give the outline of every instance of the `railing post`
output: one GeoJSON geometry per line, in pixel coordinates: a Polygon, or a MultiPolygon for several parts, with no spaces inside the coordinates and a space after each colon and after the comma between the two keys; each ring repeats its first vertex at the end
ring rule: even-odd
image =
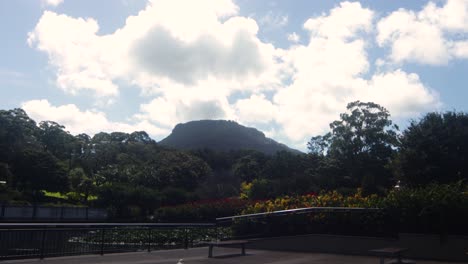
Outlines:
{"type": "Polygon", "coordinates": [[[45,247],[46,233],[46,229],[45,227],[42,231],[41,241],[40,254],[40,259],[42,260],[44,258],[45,252],[45,247]]]}
{"type": "Polygon", "coordinates": [[[64,206],[60,207],[60,211],[61,209],[60,214],[60,220],[62,220],[63,222],[64,216],[64,207],[62,207],[64,206]]]}
{"type": "Polygon", "coordinates": [[[148,253],[151,252],[151,227],[148,227],[148,237],[147,237],[148,239],[147,244],[148,248],[147,249],[148,253]]]}
{"type": "Polygon", "coordinates": [[[32,220],[36,219],[37,211],[37,205],[35,202],[33,205],[32,220]]]}
{"type": "Polygon", "coordinates": [[[185,249],[188,249],[188,229],[186,228],[184,228],[185,237],[184,246],[185,249]]]}
{"type": "Polygon", "coordinates": [[[101,257],[104,253],[104,246],[105,234],[105,230],[103,227],[101,230],[102,234],[101,235],[101,253],[100,251],[101,257]]]}

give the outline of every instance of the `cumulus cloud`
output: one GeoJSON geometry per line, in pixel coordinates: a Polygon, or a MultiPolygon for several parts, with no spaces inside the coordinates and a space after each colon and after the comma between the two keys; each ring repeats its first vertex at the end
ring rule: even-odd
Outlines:
{"type": "Polygon", "coordinates": [[[156,27],[149,31],[145,37],[136,43],[134,50],[135,57],[142,69],[157,76],[167,77],[175,81],[187,84],[193,84],[200,80],[205,79],[211,75],[226,79],[237,79],[249,74],[257,75],[262,72],[265,66],[258,46],[248,31],[238,31],[230,44],[225,45],[212,36],[208,35],[202,35],[192,42],[185,42],[172,36],[170,32],[161,27],[156,27]]]}
{"type": "Polygon", "coordinates": [[[45,11],[36,26],[34,31],[29,33],[28,38],[29,45],[35,47],[39,50],[48,54],[50,64],[56,68],[57,80],[57,86],[66,91],[75,94],[82,89],[88,89],[94,91],[97,95],[101,96],[118,95],[118,88],[109,77],[116,65],[112,65],[113,59],[108,52],[103,50],[112,50],[112,44],[99,38],[96,34],[99,29],[97,21],[90,18],[85,19],[81,18],[75,19],[64,15],[60,15],[50,11],[45,11]]]}
{"type": "Polygon", "coordinates": [[[278,112],[277,106],[275,105],[262,94],[258,95],[254,94],[248,98],[239,100],[235,103],[235,107],[237,114],[238,119],[244,122],[249,123],[267,123],[275,120],[277,116],[278,112]]]}
{"type": "Polygon", "coordinates": [[[260,24],[261,25],[268,30],[270,30],[283,27],[287,25],[289,19],[287,15],[283,15],[272,12],[274,11],[270,11],[265,15],[263,16],[258,19],[260,24]]]}
{"type": "Polygon", "coordinates": [[[198,87],[191,87],[191,89],[187,89],[182,86],[178,87],[177,86],[164,94],[151,100],[151,101],[140,106],[140,113],[135,116],[140,120],[149,120],[169,129],[175,126],[176,124],[193,120],[212,119],[235,119],[233,111],[227,99],[226,91],[221,89],[211,92],[211,85],[203,86],[198,87]]]}
{"type": "Polygon", "coordinates": [[[377,42],[381,47],[390,46],[390,56],[391,60],[398,63],[405,62],[414,62],[423,64],[438,65],[442,65],[448,63],[451,59],[458,58],[466,58],[466,42],[457,39],[457,34],[462,36],[468,32],[468,1],[464,0],[448,0],[443,6],[439,7],[433,2],[429,2],[420,12],[415,12],[411,10],[401,9],[393,12],[379,21],[378,26],[377,42]]]}
{"type": "MultiPolygon", "coordinates": [[[[387,107],[394,117],[409,117],[441,105],[438,95],[423,83],[417,74],[407,72],[397,67],[388,67],[388,60],[380,59],[376,60],[377,70],[370,72],[369,49],[375,36],[379,45],[391,47],[391,61],[398,62],[414,60],[435,65],[455,57],[468,58],[468,43],[462,40],[448,40],[447,35],[466,31],[463,14],[451,18],[445,10],[458,9],[463,1],[450,0],[442,7],[427,5],[424,10],[417,13],[406,10],[395,11],[378,22],[374,11],[356,2],[343,2],[327,12],[309,19],[302,25],[310,36],[300,42],[297,33],[289,34],[288,39],[295,44],[284,50],[258,39],[259,25],[267,27],[266,23],[238,15],[238,7],[230,0],[185,1],[151,0],[145,9],[127,19],[125,25],[110,34],[100,35],[98,22],[90,18],[77,18],[46,11],[28,38],[29,45],[48,55],[50,65],[55,69],[57,87],[75,95],[87,89],[101,99],[113,98],[119,95],[119,84],[132,85],[140,88],[147,101],[139,107],[139,112],[126,123],[109,121],[103,112],[79,109],[74,105],[53,106],[46,100],[27,101],[23,105],[31,116],[40,120],[50,119],[65,124],[71,131],[92,133],[113,130],[130,131],[144,129],[152,135],[164,135],[177,123],[203,119],[229,119],[255,126],[274,126],[269,133],[277,138],[288,139],[291,145],[305,147],[305,143],[311,136],[323,133],[328,130],[330,122],[337,119],[348,103],[355,100],[372,101],[387,107]],[[417,46],[430,41],[430,47],[417,46]]],[[[285,25],[287,19],[273,20],[285,25]]]]}
{"type": "Polygon", "coordinates": [[[55,7],[63,3],[64,0],[42,0],[42,4],[45,5],[55,7]]]}
{"type": "Polygon", "coordinates": [[[345,111],[346,104],[355,100],[372,101],[382,105],[390,110],[393,116],[408,116],[438,105],[438,98],[429,88],[424,86],[417,75],[398,70],[386,72],[377,72],[366,78],[369,73],[369,59],[366,51],[369,44],[367,34],[371,34],[374,17],[373,11],[367,8],[362,7],[360,3],[353,3],[345,2],[334,8],[327,14],[307,20],[304,26],[310,33],[309,44],[293,46],[285,55],[285,60],[293,70],[291,84],[278,90],[274,97],[274,102],[278,107],[278,114],[276,120],[281,126],[286,137],[295,142],[304,142],[314,135],[321,134],[328,130],[330,122],[339,118],[339,113],[345,111]]]}
{"type": "Polygon", "coordinates": [[[113,132],[117,131],[129,133],[135,131],[145,131],[154,137],[160,137],[169,133],[169,131],[158,127],[144,120],[130,124],[119,122],[113,122],[108,120],[105,113],[97,111],[89,111],[91,110],[81,111],[75,104],[69,104],[58,106],[54,106],[49,103],[48,100],[33,100],[22,103],[21,107],[27,112],[29,116],[38,122],[43,121],[53,121],[65,126],[67,131],[73,134],[86,133],[90,135],[93,135],[99,132],[113,132]]]}
{"type": "Polygon", "coordinates": [[[359,2],[343,2],[337,7],[332,9],[328,15],[325,14],[319,17],[309,19],[304,23],[304,28],[310,31],[312,37],[316,36],[330,38],[345,38],[354,36],[359,31],[369,31],[372,26],[373,11],[367,8],[363,8],[359,2]]]}
{"type": "Polygon", "coordinates": [[[287,39],[292,42],[295,43],[299,42],[300,40],[300,36],[295,32],[292,33],[287,35],[287,39]]]}
{"type": "Polygon", "coordinates": [[[168,0],[151,0],[145,9],[127,19],[125,25],[111,34],[103,35],[99,34],[99,26],[97,21],[91,18],[75,18],[49,11],[45,11],[33,31],[29,33],[28,42],[30,46],[47,53],[51,65],[56,69],[57,79],[57,86],[68,92],[74,94],[84,90],[90,90],[97,96],[116,96],[120,91],[115,81],[124,81],[139,86],[145,91],[152,91],[179,83],[194,85],[213,78],[220,82],[230,82],[234,84],[229,88],[267,86],[278,81],[274,47],[259,40],[257,36],[258,26],[253,19],[237,16],[238,7],[230,0],[177,1],[168,0]]]}
{"type": "Polygon", "coordinates": [[[144,120],[148,119],[158,123],[165,127],[171,128],[177,124],[193,120],[214,119],[226,119],[226,114],[222,102],[214,100],[188,100],[178,99],[172,100],[163,97],[159,97],[146,104],[141,105],[141,110],[142,114],[137,115],[139,119],[144,120]]]}

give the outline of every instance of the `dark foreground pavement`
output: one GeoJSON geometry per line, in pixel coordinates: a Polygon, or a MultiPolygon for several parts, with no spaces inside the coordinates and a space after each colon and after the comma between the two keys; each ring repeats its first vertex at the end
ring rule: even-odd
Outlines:
{"type": "MultiPolygon", "coordinates": [[[[193,248],[186,250],[175,250],[155,251],[150,253],[144,252],[110,254],[102,256],[98,255],[89,255],[65,257],[47,258],[43,260],[34,259],[26,260],[20,260],[0,261],[1,264],[13,263],[32,264],[60,264],[64,263],[75,264],[157,264],[177,264],[181,258],[183,264],[206,264],[212,263],[227,264],[232,264],[236,263],[249,264],[314,264],[324,263],[329,264],[378,264],[380,260],[376,257],[357,256],[311,253],[304,253],[273,251],[255,250],[246,250],[247,256],[240,255],[240,249],[230,248],[214,248],[214,258],[207,258],[208,248],[204,247],[202,248],[193,248]]],[[[426,261],[418,260],[415,263],[422,264],[440,264],[449,262],[426,261]]],[[[449,263],[455,264],[453,261],[449,263]]]]}

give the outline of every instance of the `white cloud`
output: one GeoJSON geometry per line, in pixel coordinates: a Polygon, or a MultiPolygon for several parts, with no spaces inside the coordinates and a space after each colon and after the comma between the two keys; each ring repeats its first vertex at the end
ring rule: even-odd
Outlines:
{"type": "MultiPolygon", "coordinates": [[[[177,123],[203,119],[232,119],[244,124],[265,126],[276,125],[269,133],[277,138],[287,138],[292,146],[304,146],[309,137],[328,131],[330,122],[337,119],[348,103],[355,100],[373,101],[386,107],[394,117],[409,117],[441,105],[438,96],[422,82],[417,74],[390,67],[387,61],[379,59],[375,62],[378,70],[369,73],[371,63],[367,53],[372,44],[369,40],[375,36],[375,16],[373,11],[357,2],[343,2],[328,12],[308,19],[303,26],[311,36],[299,43],[299,35],[294,32],[287,37],[296,44],[284,50],[258,39],[259,26],[254,19],[238,16],[238,7],[230,0],[185,1],[151,0],[144,10],[126,20],[126,24],[109,35],[100,35],[98,22],[93,19],[75,18],[46,11],[28,38],[29,44],[48,55],[49,63],[57,72],[57,86],[73,95],[88,89],[102,100],[120,95],[117,83],[138,86],[148,101],[140,106],[139,112],[126,123],[108,121],[103,111],[80,111],[75,105],[52,106],[46,101],[30,101],[23,104],[32,117],[41,120],[52,120],[65,124],[71,131],[91,133],[114,130],[129,131],[144,129],[152,135],[163,135],[177,123]],[[273,94],[272,100],[264,94],[273,94]],[[239,100],[239,93],[245,98],[239,100]]],[[[392,61],[417,60],[435,64],[448,60],[453,56],[468,57],[468,46],[466,41],[447,42],[446,33],[465,31],[462,20],[443,15],[439,7],[426,8],[423,14],[436,13],[440,16],[430,23],[422,14],[400,9],[378,22],[378,45],[392,47],[392,61]],[[430,47],[423,48],[412,42],[421,39],[432,41],[430,47]],[[401,29],[406,22],[409,28],[401,29]]],[[[270,20],[281,26],[287,24],[287,17],[275,20],[272,15],[270,20]]],[[[266,20],[258,24],[268,27],[266,20]]]]}
{"type": "Polygon", "coordinates": [[[33,100],[22,103],[21,107],[27,112],[29,116],[38,122],[43,121],[53,121],[65,126],[67,131],[73,134],[86,133],[90,135],[93,135],[99,132],[113,132],[117,131],[129,133],[135,131],[145,131],[153,137],[157,138],[168,134],[169,130],[163,129],[156,126],[145,120],[138,121],[131,124],[119,122],[113,122],[108,120],[105,113],[91,110],[81,111],[75,104],[69,104],[58,106],[53,106],[46,100],[33,100]]]}
{"type": "Polygon", "coordinates": [[[266,30],[270,30],[283,27],[287,25],[289,20],[288,16],[275,13],[273,11],[269,11],[266,15],[263,16],[258,19],[259,22],[262,27],[268,29],[266,30]]]}
{"type": "Polygon", "coordinates": [[[34,46],[39,50],[47,53],[49,57],[49,63],[57,69],[57,86],[64,90],[73,94],[77,93],[80,89],[88,89],[93,91],[100,96],[118,95],[118,88],[109,77],[114,69],[113,60],[109,55],[108,51],[112,50],[112,45],[106,45],[106,39],[100,39],[96,34],[99,29],[98,22],[90,18],[85,19],[81,18],[77,19],[72,18],[65,15],[59,15],[50,11],[45,11],[38,23],[34,31],[29,33],[28,42],[30,46],[34,46]]]}
{"type": "Polygon", "coordinates": [[[406,62],[414,62],[423,64],[438,65],[442,65],[447,63],[454,58],[466,58],[464,51],[464,42],[458,40],[457,35],[463,35],[468,33],[468,1],[464,0],[448,0],[443,6],[439,7],[433,2],[429,2],[422,10],[418,12],[402,9],[393,12],[379,21],[377,27],[378,31],[377,42],[381,47],[389,46],[391,50],[389,57],[392,61],[397,63],[406,62]]]}
{"type": "Polygon", "coordinates": [[[267,123],[273,121],[277,117],[278,113],[277,106],[270,101],[266,99],[264,95],[256,95],[254,94],[248,98],[239,100],[235,103],[235,107],[237,114],[238,119],[244,122],[249,123],[267,123]]]}
{"type": "Polygon", "coordinates": [[[208,35],[201,35],[192,42],[186,43],[176,38],[168,31],[161,27],[155,27],[149,31],[147,35],[136,43],[134,50],[134,54],[137,62],[141,69],[156,76],[167,77],[177,82],[188,84],[193,84],[200,80],[205,79],[211,75],[224,79],[240,79],[250,74],[256,75],[261,73],[266,65],[260,53],[259,47],[250,33],[246,31],[240,31],[236,33],[229,45],[225,45],[212,36],[208,35]]]}
{"type": "Polygon", "coordinates": [[[356,98],[362,101],[374,101],[379,103],[386,107],[394,116],[407,118],[408,117],[416,116],[422,112],[427,111],[434,110],[440,107],[441,105],[438,94],[421,83],[421,81],[418,75],[413,73],[407,73],[399,69],[399,70],[375,74],[367,83],[365,89],[361,90],[356,98]]]}
{"type": "Polygon", "coordinates": [[[300,40],[300,36],[295,32],[292,33],[287,35],[287,39],[292,42],[295,43],[299,42],[300,40]]]}
{"type": "Polygon", "coordinates": [[[146,104],[141,105],[140,109],[142,113],[136,116],[142,120],[150,120],[168,128],[172,128],[177,124],[187,122],[192,120],[215,119],[227,119],[225,107],[222,102],[215,100],[209,100],[205,99],[197,100],[190,99],[188,100],[173,98],[173,100],[163,97],[159,97],[146,104]]]}
{"type": "Polygon", "coordinates": [[[279,90],[274,97],[274,102],[278,107],[277,123],[282,125],[284,135],[294,143],[306,142],[311,136],[321,134],[328,131],[330,122],[339,118],[339,113],[343,113],[348,102],[357,100],[374,102],[380,104],[389,109],[393,117],[409,116],[439,105],[437,95],[423,85],[416,74],[410,74],[400,70],[385,72],[378,72],[365,79],[369,69],[369,59],[366,51],[369,44],[365,34],[372,32],[373,12],[357,3],[350,3],[346,2],[317,18],[311,18],[303,26],[310,31],[311,36],[308,44],[293,46],[285,55],[285,60],[293,70],[291,84],[279,90]]]}
{"type": "Polygon", "coordinates": [[[231,0],[211,0],[195,1],[153,0],[148,3],[147,7],[136,15],[128,17],[124,26],[107,35],[100,35],[98,22],[90,18],[76,18],[45,11],[34,30],[29,33],[28,44],[48,54],[50,64],[57,70],[57,86],[70,93],[74,94],[84,90],[90,90],[97,96],[116,96],[120,91],[115,81],[124,81],[137,85],[145,91],[164,90],[173,85],[183,84],[196,86],[203,82],[215,79],[219,82],[229,82],[231,89],[246,89],[238,87],[251,87],[255,89],[274,85],[279,82],[277,76],[278,67],[275,59],[276,49],[270,44],[261,42],[257,37],[258,25],[253,19],[237,16],[238,8],[231,0]]]}
{"type": "Polygon", "coordinates": [[[458,41],[458,42],[454,44],[453,51],[454,55],[459,58],[461,58],[468,59],[468,41],[458,41]]]}
{"type": "Polygon", "coordinates": [[[345,38],[354,36],[359,31],[370,31],[372,25],[373,11],[367,8],[363,8],[359,2],[343,2],[337,7],[332,9],[328,15],[324,14],[320,17],[308,19],[305,23],[304,28],[310,31],[312,38],[316,36],[328,38],[345,38]]]}
{"type": "Polygon", "coordinates": [[[55,7],[63,3],[64,0],[42,0],[43,5],[45,5],[55,7]]]}

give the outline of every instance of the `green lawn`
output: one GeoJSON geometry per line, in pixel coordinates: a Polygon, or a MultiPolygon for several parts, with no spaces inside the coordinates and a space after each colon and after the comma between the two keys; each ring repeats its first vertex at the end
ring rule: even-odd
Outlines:
{"type": "MultiPolygon", "coordinates": [[[[82,195],[84,195],[74,192],[69,192],[65,194],[58,192],[51,192],[43,190],[42,192],[43,192],[46,197],[58,198],[60,199],[69,200],[70,197],[78,197],[82,195]]],[[[89,195],[88,197],[88,201],[90,201],[97,200],[97,196],[93,195],[89,195]]]]}

